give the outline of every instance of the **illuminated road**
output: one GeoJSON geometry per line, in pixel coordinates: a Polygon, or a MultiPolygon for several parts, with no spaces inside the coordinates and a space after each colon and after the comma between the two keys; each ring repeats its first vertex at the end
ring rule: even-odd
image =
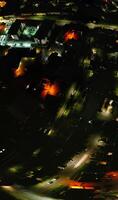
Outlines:
{"type": "MultiPolygon", "coordinates": [[[[20,16],[16,16],[12,15],[4,16],[4,19],[12,19],[12,21],[15,17],[15,19],[30,20],[41,20],[41,21],[46,19],[49,20],[55,20],[58,25],[62,25],[62,26],[66,24],[74,23],[78,23],[74,20],[70,20],[65,18],[66,19],[59,19],[59,14],[58,16],[48,15],[45,13],[35,13],[34,15],[28,14],[23,14],[20,16]]],[[[105,29],[118,30],[118,25],[111,24],[105,23],[87,23],[86,26],[90,29],[100,28],[105,29]]],[[[2,15],[0,18],[2,19],[2,15]]]]}
{"type": "Polygon", "coordinates": [[[117,32],[118,28],[118,25],[104,24],[97,24],[93,23],[89,23],[85,25],[90,29],[100,28],[105,29],[112,30],[116,30],[117,32]]]}
{"type": "Polygon", "coordinates": [[[99,199],[103,198],[104,199],[117,200],[118,198],[118,171],[114,171],[106,173],[106,175],[102,180],[99,185],[99,189],[97,190],[96,190],[94,198],[99,200],[99,199]]]}
{"type": "Polygon", "coordinates": [[[67,161],[66,167],[58,173],[58,174],[51,178],[41,183],[35,185],[31,188],[35,189],[35,190],[45,194],[57,189],[61,188],[68,187],[68,181],[76,177],[79,171],[80,170],[84,167],[88,165],[91,161],[91,158],[94,153],[99,149],[100,145],[100,136],[98,135],[93,135],[95,136],[91,136],[91,140],[90,140],[88,145],[88,149],[87,149],[79,154],[75,155],[68,163],[67,161]]]}
{"type": "MultiPolygon", "coordinates": [[[[85,171],[84,170],[84,166],[85,167],[91,162],[93,154],[94,154],[98,151],[101,144],[100,142],[101,138],[99,134],[97,135],[95,132],[94,136],[89,135],[89,141],[86,145],[86,149],[80,153],[79,153],[72,157],[70,161],[66,164],[65,168],[53,176],[46,180],[31,187],[30,190],[26,190],[21,187],[16,187],[15,185],[12,189],[12,186],[5,187],[2,187],[4,190],[12,195],[17,198],[21,194],[20,199],[23,200],[23,199],[30,200],[36,200],[40,199],[40,195],[43,194],[48,196],[52,192],[57,190],[58,193],[59,189],[63,189],[68,186],[68,181],[76,178],[81,170],[85,171]],[[33,192],[30,191],[35,191],[33,192]]],[[[92,91],[93,92],[88,95],[87,102],[85,112],[83,113],[83,117],[85,121],[84,126],[93,115],[97,112],[98,108],[98,106],[96,109],[96,104],[100,102],[102,97],[98,94],[101,92],[101,86],[102,88],[102,92],[106,94],[105,95],[106,97],[110,89],[110,81],[112,82],[112,78],[110,74],[110,78],[106,73],[96,78],[98,79],[93,81],[95,81],[94,87],[92,91]],[[106,80],[109,79],[109,82],[106,81],[106,84],[105,83],[103,88],[103,83],[104,77],[106,74],[107,76],[106,80]],[[96,93],[96,84],[97,86],[97,96],[96,93]],[[95,104],[94,106],[93,101],[94,99],[95,104]],[[97,83],[101,82],[101,84],[97,83]],[[97,97],[100,96],[99,98],[97,97]],[[92,112],[91,110],[92,107],[92,112]]],[[[71,95],[68,93],[67,97],[71,95]]],[[[103,100],[104,98],[104,94],[102,98],[103,100]]],[[[42,196],[41,199],[43,200],[42,196]]],[[[79,141],[78,144],[79,146],[79,141]]],[[[45,197],[44,200],[46,199],[45,197]]]]}
{"type": "Polygon", "coordinates": [[[56,21],[57,24],[61,25],[70,24],[71,22],[76,23],[74,20],[63,19],[59,19],[59,17],[58,16],[54,16],[48,15],[45,13],[37,13],[33,15],[27,14],[22,14],[21,16],[17,16],[9,15],[11,16],[7,15],[9,16],[4,16],[4,19],[11,19],[9,20],[16,18],[14,19],[29,20],[42,20],[40,21],[45,20],[52,20],[56,21]]]}
{"type": "Polygon", "coordinates": [[[55,200],[54,198],[44,197],[34,193],[34,192],[28,190],[23,188],[24,187],[13,185],[15,186],[1,186],[0,188],[4,191],[6,192],[15,198],[15,199],[20,200],[55,200]]]}
{"type": "MultiPolygon", "coordinates": [[[[72,157],[70,161],[66,163],[65,168],[54,175],[56,176],[51,177],[48,179],[31,187],[32,190],[33,188],[36,192],[43,193],[48,195],[52,192],[57,190],[58,191],[66,187],[68,187],[68,181],[66,180],[72,180],[77,178],[75,177],[78,177],[79,172],[85,169],[86,166],[89,165],[92,160],[92,156],[99,151],[100,146],[105,144],[101,144],[101,137],[100,135],[93,132],[93,135],[89,135],[88,139],[89,139],[87,144],[85,144],[86,148],[86,149],[72,157]]],[[[89,120],[91,124],[91,119],[94,119],[95,116],[98,111],[99,106],[103,101],[104,103],[104,99],[112,88],[110,85],[113,80],[111,74],[104,73],[97,76],[91,89],[92,93],[88,92],[85,108],[83,112],[82,113],[82,117],[84,121],[84,123],[82,122],[81,132],[86,127],[90,128],[89,120]],[[106,76],[106,81],[108,78],[109,82],[104,82],[104,76],[106,76]],[[102,92],[102,96],[100,95],[102,92]]],[[[78,131],[79,133],[79,129],[78,127],[78,131]]],[[[84,134],[86,133],[82,133],[80,134],[84,134]]],[[[78,144],[79,146],[79,141],[78,144]]]]}
{"type": "MultiPolygon", "coordinates": [[[[99,151],[100,146],[103,144],[99,141],[101,141],[101,137],[100,135],[93,132],[93,137],[92,135],[86,136],[90,139],[89,140],[88,144],[84,144],[86,145],[86,149],[80,153],[71,158],[71,160],[67,163],[65,168],[56,175],[53,177],[45,181],[34,186],[32,187],[35,189],[40,192],[44,193],[52,191],[58,189],[59,187],[63,187],[67,186],[65,182],[65,179],[71,179],[76,178],[80,171],[90,163],[92,159],[92,156],[99,151]]],[[[91,126],[88,122],[92,123],[91,119],[95,119],[95,117],[98,111],[101,102],[104,102],[104,99],[112,89],[111,83],[113,82],[112,75],[106,72],[102,74],[98,75],[90,87],[92,92],[88,92],[86,103],[84,110],[82,113],[82,117],[84,122],[82,122],[81,132],[81,134],[85,134],[85,132],[82,133],[82,132],[87,126],[88,130],[91,126]],[[105,76],[107,81],[108,80],[109,81],[104,82],[104,78],[105,76]],[[102,95],[99,94],[103,93],[102,94],[102,95]]],[[[78,127],[78,131],[79,133],[79,129],[78,127]]],[[[78,144],[79,146],[79,141],[78,144]]]]}

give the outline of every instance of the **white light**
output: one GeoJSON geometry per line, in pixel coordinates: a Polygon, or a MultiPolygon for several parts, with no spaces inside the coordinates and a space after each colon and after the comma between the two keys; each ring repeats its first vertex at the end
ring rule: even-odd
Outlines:
{"type": "Polygon", "coordinates": [[[110,100],[109,105],[112,105],[113,101],[114,100],[110,100]]]}
{"type": "Polygon", "coordinates": [[[2,150],[3,151],[5,151],[4,147],[2,150]]]}
{"type": "Polygon", "coordinates": [[[1,186],[2,190],[3,189],[11,192],[15,190],[14,189],[13,187],[8,185],[9,186],[6,185],[1,186]]]}
{"type": "Polygon", "coordinates": [[[110,156],[114,153],[110,152],[107,152],[109,153],[106,155],[110,156]]]}
{"type": "Polygon", "coordinates": [[[29,83],[26,87],[26,89],[29,89],[30,86],[29,83]]]}
{"type": "Polygon", "coordinates": [[[80,159],[76,165],[73,167],[75,168],[79,167],[81,165],[85,162],[86,162],[90,155],[87,153],[83,155],[81,159],[80,157],[80,159]]]}

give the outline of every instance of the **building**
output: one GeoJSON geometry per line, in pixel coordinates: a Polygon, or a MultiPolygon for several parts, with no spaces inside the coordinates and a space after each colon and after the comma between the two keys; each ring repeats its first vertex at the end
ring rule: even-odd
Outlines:
{"type": "Polygon", "coordinates": [[[16,20],[9,29],[6,36],[2,35],[1,41],[2,41],[0,45],[3,46],[8,46],[16,48],[25,48],[42,47],[47,47],[50,42],[51,33],[55,26],[55,22],[54,21],[46,20],[42,21],[26,20],[28,21],[22,20],[16,20]],[[4,42],[3,40],[4,38],[4,42]]]}

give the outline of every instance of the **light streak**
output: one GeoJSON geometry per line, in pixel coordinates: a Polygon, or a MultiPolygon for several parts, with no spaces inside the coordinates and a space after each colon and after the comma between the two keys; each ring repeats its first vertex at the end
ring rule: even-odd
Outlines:
{"type": "Polygon", "coordinates": [[[84,164],[85,162],[89,160],[90,156],[90,154],[86,153],[80,158],[80,159],[74,167],[75,168],[77,168],[84,164]]]}

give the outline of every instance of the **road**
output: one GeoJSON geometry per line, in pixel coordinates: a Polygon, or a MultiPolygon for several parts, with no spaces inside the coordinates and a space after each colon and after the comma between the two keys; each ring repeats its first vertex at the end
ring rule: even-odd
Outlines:
{"type": "MultiPolygon", "coordinates": [[[[57,24],[62,25],[73,23],[78,23],[74,20],[71,20],[66,18],[64,19],[60,19],[58,14],[58,16],[54,15],[55,16],[51,15],[47,15],[46,13],[34,13],[33,15],[29,14],[23,14],[20,16],[16,16],[12,15],[4,16],[4,19],[11,19],[13,20],[14,18],[24,20],[46,20],[46,19],[48,20],[52,20],[56,21],[57,24]]],[[[106,23],[86,23],[86,26],[90,29],[100,28],[105,29],[118,30],[118,25],[114,24],[109,24],[105,22],[106,23]]],[[[1,18],[2,20],[2,15],[1,18]]]]}
{"type": "Polygon", "coordinates": [[[113,25],[115,24],[111,25],[113,24],[108,24],[102,23],[104,24],[100,23],[102,24],[88,23],[85,25],[90,29],[100,28],[104,29],[113,30],[117,31],[118,29],[118,25],[113,25]]]}
{"type": "MultiPolygon", "coordinates": [[[[49,193],[54,190],[58,190],[60,188],[65,187],[67,186],[67,182],[65,180],[76,178],[77,175],[81,169],[88,165],[91,161],[91,159],[92,155],[99,151],[100,146],[99,144],[101,137],[100,135],[96,133],[96,129],[95,132],[88,135],[85,134],[89,134],[84,131],[86,126],[87,129],[91,128],[91,124],[87,123],[91,120],[96,119],[97,113],[100,106],[103,102],[105,97],[107,97],[111,92],[114,86],[110,83],[113,83],[113,79],[112,74],[105,72],[100,74],[95,78],[90,86],[90,90],[87,95],[86,100],[85,106],[81,116],[83,120],[81,127],[82,128],[78,128],[78,132],[83,130],[83,136],[79,136],[82,137],[86,137],[90,138],[89,142],[91,142],[86,145],[86,150],[85,150],[71,158],[69,162],[67,162],[66,167],[60,172],[53,177],[45,181],[34,186],[33,185],[33,189],[35,189],[38,191],[46,194],[46,192],[49,193]]],[[[78,136],[76,137],[75,133],[74,135],[74,139],[73,139],[71,144],[73,145],[72,143],[77,140],[78,136]]],[[[72,137],[68,140],[71,140],[73,136],[72,134],[72,137]]],[[[79,147],[79,143],[78,141],[78,145],[79,147]]]]}
{"type": "Polygon", "coordinates": [[[77,154],[73,157],[71,159],[66,165],[66,167],[62,170],[55,176],[47,180],[32,187],[32,189],[33,189],[40,192],[45,194],[55,190],[58,190],[60,188],[68,187],[68,181],[71,180],[76,177],[78,172],[84,167],[88,165],[91,161],[92,155],[96,153],[99,149],[99,144],[100,136],[96,136],[96,135],[91,138],[92,142],[90,140],[90,144],[88,144],[89,148],[84,151],[78,154],[77,154]]]}
{"type": "Polygon", "coordinates": [[[61,174],[55,175],[59,177],[57,179],[54,177],[53,177],[49,179],[30,188],[30,190],[17,185],[7,186],[1,186],[0,188],[9,194],[17,199],[24,200],[46,200],[52,200],[55,198],[50,198],[45,196],[40,196],[42,193],[42,195],[46,195],[48,196],[49,193],[59,189],[60,188],[68,187],[69,180],[73,179],[74,174],[76,174],[79,170],[81,168],[86,165],[91,161],[91,157],[94,152],[97,151],[100,137],[95,137],[91,139],[94,140],[94,144],[88,147],[90,148],[84,152],[80,153],[75,156],[68,162],[66,167],[59,173],[61,174]]]}
{"type": "Polygon", "coordinates": [[[30,14],[23,14],[20,16],[16,16],[12,15],[8,16],[10,15],[6,16],[4,16],[4,19],[14,20],[12,19],[16,18],[14,19],[27,20],[40,20],[38,21],[47,20],[52,20],[56,21],[56,23],[63,26],[63,25],[73,23],[71,22],[76,23],[76,21],[67,19],[60,19],[59,16],[54,16],[48,15],[45,13],[36,13],[32,15],[30,14]]]}
{"type": "MultiPolygon", "coordinates": [[[[83,130],[83,135],[79,136],[82,137],[90,139],[88,144],[87,142],[86,147],[83,151],[79,153],[75,153],[75,156],[71,157],[71,158],[66,164],[65,168],[59,171],[58,173],[44,181],[35,185],[34,185],[27,190],[23,189],[19,186],[18,185],[17,190],[14,185],[13,187],[13,192],[15,188],[15,191],[13,194],[12,189],[8,188],[11,187],[6,188],[3,186],[2,188],[7,190],[8,189],[8,192],[11,192],[11,195],[20,194],[20,191],[22,191],[21,200],[25,197],[25,198],[29,200],[33,200],[37,199],[38,195],[42,194],[43,195],[50,195],[55,191],[57,191],[57,193],[62,190],[66,187],[68,187],[68,180],[71,180],[76,178],[81,170],[84,171],[86,166],[90,164],[92,160],[92,155],[99,151],[100,147],[100,145],[101,135],[94,130],[96,132],[87,133],[85,132],[85,128],[86,126],[88,130],[90,129],[91,131],[91,126],[92,125],[87,122],[91,119],[96,119],[95,117],[97,114],[98,109],[103,101],[104,101],[104,98],[108,96],[111,92],[114,86],[110,84],[113,83],[113,78],[111,73],[105,72],[101,73],[95,78],[93,80],[89,87],[90,87],[88,91],[89,91],[86,97],[86,101],[84,106],[85,106],[81,116],[83,118],[82,122],[78,122],[82,125],[77,129],[78,133],[82,132],[83,130]],[[103,78],[106,77],[105,79],[103,78]]],[[[69,140],[72,140],[72,143],[78,139],[78,134],[76,137],[77,131],[76,134],[72,135],[69,140]]],[[[78,145],[79,147],[79,143],[78,141],[78,145]]]]}
{"type": "Polygon", "coordinates": [[[17,200],[25,200],[23,199],[28,200],[56,200],[53,198],[45,197],[38,195],[40,194],[35,194],[35,193],[26,189],[22,187],[17,185],[12,185],[14,186],[1,186],[0,189],[6,192],[11,196],[12,196],[17,200]]]}

